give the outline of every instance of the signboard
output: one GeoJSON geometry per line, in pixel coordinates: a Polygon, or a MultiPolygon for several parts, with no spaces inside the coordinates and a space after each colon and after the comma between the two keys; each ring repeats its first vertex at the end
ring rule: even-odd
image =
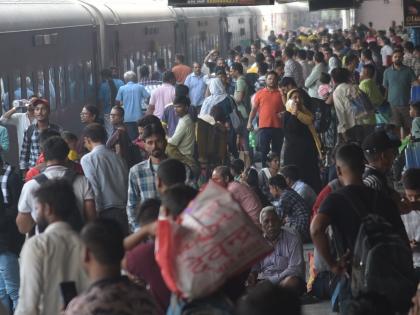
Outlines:
{"type": "Polygon", "coordinates": [[[309,10],[312,11],[322,10],[329,9],[345,9],[352,8],[356,6],[356,1],[352,0],[310,0],[308,1],[309,5],[309,10]]]}
{"type": "Polygon", "coordinates": [[[403,1],[404,5],[404,26],[407,27],[420,27],[420,1],[414,0],[405,0],[403,1]]]}
{"type": "Polygon", "coordinates": [[[245,6],[266,5],[270,5],[274,4],[274,0],[168,0],[168,5],[176,7],[197,7],[214,6],[212,7],[219,6],[245,6]]]}

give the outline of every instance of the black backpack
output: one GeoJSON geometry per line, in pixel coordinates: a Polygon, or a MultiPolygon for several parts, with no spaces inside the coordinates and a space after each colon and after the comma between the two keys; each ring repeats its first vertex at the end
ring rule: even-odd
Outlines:
{"type": "Polygon", "coordinates": [[[316,98],[312,98],[310,99],[311,103],[311,110],[314,117],[314,123],[315,129],[318,133],[322,133],[327,131],[331,123],[332,119],[331,109],[331,105],[326,104],[323,100],[316,98]]]}
{"type": "Polygon", "coordinates": [[[411,304],[411,297],[415,294],[417,284],[414,272],[412,256],[411,250],[401,236],[394,231],[392,225],[385,219],[381,216],[375,213],[367,212],[363,215],[359,209],[364,209],[353,206],[352,208],[361,219],[361,223],[356,240],[353,253],[351,287],[352,295],[357,296],[363,292],[376,292],[386,296],[393,306],[395,311],[402,312],[407,312],[411,304]]]}
{"type": "MultiPolygon", "coordinates": [[[[78,175],[74,170],[70,169],[66,169],[66,170],[63,176],[58,179],[63,179],[67,181],[71,186],[78,175]]],[[[39,185],[41,185],[49,180],[49,178],[43,173],[41,173],[39,174],[33,178],[39,185]]]]}

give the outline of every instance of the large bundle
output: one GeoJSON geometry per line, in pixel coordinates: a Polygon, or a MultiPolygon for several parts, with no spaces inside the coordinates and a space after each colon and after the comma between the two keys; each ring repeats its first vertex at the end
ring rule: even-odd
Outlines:
{"type": "Polygon", "coordinates": [[[245,270],[272,250],[271,246],[262,236],[260,231],[227,190],[214,183],[210,182],[204,191],[193,201],[176,222],[169,218],[160,218],[158,222],[158,231],[156,259],[162,271],[162,275],[169,289],[183,298],[194,299],[206,296],[220,288],[228,278],[245,270]]]}

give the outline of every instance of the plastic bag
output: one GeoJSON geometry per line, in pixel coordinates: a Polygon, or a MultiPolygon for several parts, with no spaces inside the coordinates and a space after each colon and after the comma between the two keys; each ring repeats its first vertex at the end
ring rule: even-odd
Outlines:
{"type": "Polygon", "coordinates": [[[158,229],[156,245],[156,259],[161,269],[162,275],[168,287],[171,291],[184,298],[193,299],[207,296],[221,287],[227,278],[237,274],[248,268],[272,251],[272,247],[262,236],[260,231],[227,190],[214,183],[210,182],[206,187],[180,216],[176,222],[169,218],[160,218],[158,222],[158,229]]]}

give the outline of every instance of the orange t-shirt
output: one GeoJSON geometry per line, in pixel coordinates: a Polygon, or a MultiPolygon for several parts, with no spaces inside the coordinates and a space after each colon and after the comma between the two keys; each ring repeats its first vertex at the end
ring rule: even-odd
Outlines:
{"type": "Polygon", "coordinates": [[[282,128],[282,122],[278,116],[279,112],[285,111],[285,109],[280,91],[276,89],[272,91],[268,90],[268,88],[264,88],[256,93],[254,100],[254,105],[257,110],[259,114],[259,128],[282,128]]]}
{"type": "Polygon", "coordinates": [[[192,71],[192,70],[189,66],[182,64],[178,65],[177,65],[172,68],[172,72],[174,73],[176,80],[177,83],[179,84],[183,84],[186,78],[192,71]]]}

